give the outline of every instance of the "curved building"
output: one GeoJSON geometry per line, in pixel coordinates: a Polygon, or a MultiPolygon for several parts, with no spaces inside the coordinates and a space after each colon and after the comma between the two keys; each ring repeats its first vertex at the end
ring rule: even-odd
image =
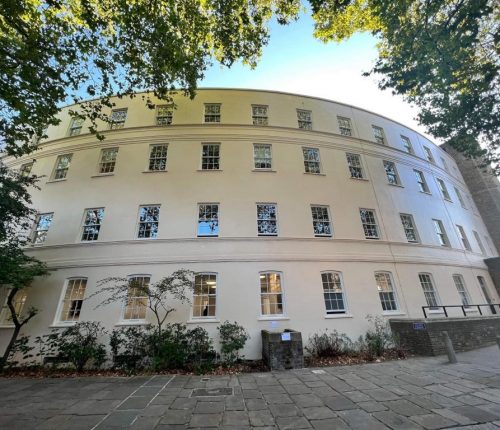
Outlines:
{"type": "MultiPolygon", "coordinates": [[[[182,267],[197,272],[192,306],[180,305],[168,320],[200,325],[214,335],[219,321],[236,321],[245,326],[252,336],[245,351],[247,358],[260,357],[260,329],[289,328],[301,331],[305,340],[312,333],[328,329],[346,333],[353,338],[366,331],[368,314],[416,318],[423,317],[422,305],[431,316],[442,316],[442,305],[498,303],[498,297],[483,259],[498,256],[489,234],[452,157],[418,133],[388,118],[351,106],[322,99],[270,91],[226,89],[200,89],[194,101],[177,94],[174,107],[160,103],[152,110],[145,107],[142,99],[116,99],[112,125],[102,124],[103,142],[87,132],[85,123],[68,115],[73,106],[63,109],[59,126],[51,126],[37,153],[21,159],[5,159],[7,165],[43,176],[40,190],[33,193],[34,205],[39,212],[29,253],[56,269],[49,277],[38,279],[17,306],[36,305],[42,312],[25,328],[25,334],[36,335],[82,320],[101,320],[109,330],[120,325],[144,324],[150,317],[141,298],[132,295],[128,303],[96,308],[99,298],[84,299],[96,291],[98,281],[109,276],[136,277],[141,282],[154,282],[182,267]]],[[[9,324],[3,311],[0,343],[10,336],[9,324]]],[[[449,313],[461,315],[461,309],[449,313]]]]}

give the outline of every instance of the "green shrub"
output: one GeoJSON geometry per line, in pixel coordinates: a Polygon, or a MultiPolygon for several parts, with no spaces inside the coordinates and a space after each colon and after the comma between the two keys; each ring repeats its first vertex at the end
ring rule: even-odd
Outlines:
{"type": "Polygon", "coordinates": [[[110,336],[110,346],[112,354],[113,363],[113,367],[117,369],[122,369],[126,371],[131,372],[148,367],[149,346],[150,326],[140,327],[131,326],[113,330],[110,336]]]}
{"type": "Polygon", "coordinates": [[[106,359],[106,350],[103,344],[99,343],[99,338],[106,333],[100,322],[79,322],[74,325],[65,329],[55,335],[53,339],[54,347],[58,357],[73,364],[80,373],[87,364],[97,368],[101,367],[106,359]]]}
{"type": "Polygon", "coordinates": [[[223,362],[228,365],[231,365],[237,362],[240,358],[239,351],[244,348],[245,345],[250,336],[246,329],[238,324],[237,322],[231,323],[227,319],[224,323],[217,327],[219,331],[221,347],[221,354],[223,362]]]}
{"type": "Polygon", "coordinates": [[[344,333],[340,333],[336,330],[329,332],[327,330],[323,333],[314,333],[309,339],[308,345],[305,348],[308,353],[314,357],[321,358],[325,358],[336,357],[344,355],[350,355],[354,352],[353,341],[344,333]]]}
{"type": "Polygon", "coordinates": [[[395,340],[387,322],[382,316],[377,316],[367,315],[366,319],[368,320],[371,326],[364,336],[365,337],[360,339],[360,352],[364,354],[368,360],[372,360],[383,355],[390,349],[395,348],[395,340]]]}

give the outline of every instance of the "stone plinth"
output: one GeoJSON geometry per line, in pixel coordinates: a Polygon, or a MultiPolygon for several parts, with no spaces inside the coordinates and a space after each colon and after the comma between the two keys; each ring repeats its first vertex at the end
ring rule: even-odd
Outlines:
{"type": "Polygon", "coordinates": [[[272,370],[280,370],[300,368],[304,367],[303,350],[302,338],[301,333],[293,330],[286,330],[282,332],[272,332],[265,330],[261,330],[262,340],[262,357],[265,364],[272,370]]]}

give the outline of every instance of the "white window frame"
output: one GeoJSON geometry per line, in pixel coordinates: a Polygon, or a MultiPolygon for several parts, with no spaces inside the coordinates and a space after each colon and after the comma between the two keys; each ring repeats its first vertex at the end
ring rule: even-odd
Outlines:
{"type": "Polygon", "coordinates": [[[218,315],[218,303],[219,281],[219,276],[217,272],[199,272],[195,274],[193,292],[193,296],[191,308],[191,320],[201,321],[206,320],[216,320],[218,315]],[[215,294],[210,294],[210,292],[207,294],[196,294],[196,276],[215,276],[215,283],[216,288],[215,290],[215,294]],[[211,306],[208,302],[207,307],[207,315],[195,316],[194,310],[196,297],[204,297],[206,296],[209,302],[211,297],[215,297],[215,310],[214,315],[208,315],[208,308],[211,306]]]}
{"type": "Polygon", "coordinates": [[[349,172],[351,179],[366,180],[367,179],[365,173],[362,158],[360,154],[350,153],[346,153],[346,159],[349,172]]]}
{"type": "Polygon", "coordinates": [[[297,114],[298,128],[302,130],[312,130],[312,112],[311,110],[303,109],[296,109],[297,114]]]}
{"type": "Polygon", "coordinates": [[[473,230],[473,234],[479,247],[482,254],[486,256],[487,255],[486,250],[483,244],[477,231],[473,230]]]}
{"type": "Polygon", "coordinates": [[[272,145],[270,144],[254,143],[253,146],[253,159],[254,163],[253,170],[260,171],[269,171],[273,169],[273,158],[272,145]],[[259,157],[257,157],[256,150],[256,149],[260,147],[263,148],[263,147],[268,148],[269,152],[269,158],[259,157]],[[262,163],[265,163],[268,159],[269,163],[269,167],[258,167],[257,164],[257,160],[262,160],[262,163]]]}
{"type": "Polygon", "coordinates": [[[57,157],[53,172],[51,177],[51,181],[60,181],[65,180],[67,179],[67,175],[71,164],[73,153],[68,153],[70,154],[64,154],[60,155],[57,157]],[[65,157],[69,158],[68,159],[66,167],[60,167],[61,160],[65,157]],[[63,172],[63,175],[62,173],[58,172],[63,172]]]}
{"type": "Polygon", "coordinates": [[[77,117],[71,117],[68,132],[68,137],[80,135],[83,127],[84,122],[84,118],[76,116],[77,117]]]}
{"type": "Polygon", "coordinates": [[[82,223],[79,240],[82,242],[94,242],[98,240],[100,233],[104,217],[105,211],[105,207],[100,207],[96,208],[86,208],[84,211],[82,223]],[[102,209],[102,217],[98,223],[92,223],[86,224],[87,218],[87,214],[91,211],[98,211],[102,209]],[[97,237],[94,239],[84,239],[85,231],[86,227],[97,227],[97,237]]]}
{"type": "Polygon", "coordinates": [[[311,210],[313,229],[313,233],[315,237],[333,237],[333,229],[332,220],[330,212],[330,209],[328,205],[311,205],[311,210]],[[328,224],[329,233],[316,233],[315,228],[316,223],[321,224],[328,224]],[[326,211],[326,218],[315,218],[315,213],[314,209],[321,209],[326,211]]]}
{"type": "MultiPolygon", "coordinates": [[[[10,328],[15,326],[12,321],[9,321],[11,314],[10,310],[7,305],[8,296],[12,288],[3,288],[6,293],[3,306],[0,309],[0,327],[10,328]]],[[[15,309],[17,317],[21,316],[27,300],[28,295],[26,289],[22,289],[18,290],[14,299],[13,305],[15,309]]]]}
{"type": "Polygon", "coordinates": [[[162,172],[167,171],[168,153],[168,143],[161,144],[151,144],[149,147],[149,154],[147,170],[149,172],[162,172]],[[162,148],[162,151],[159,157],[155,148],[162,148]],[[161,168],[155,168],[159,166],[161,168]],[[163,153],[163,148],[164,150],[164,156],[163,153]],[[153,150],[155,152],[153,155],[153,150]]]}
{"type": "MultiPolygon", "coordinates": [[[[54,325],[73,325],[80,320],[82,310],[85,299],[85,295],[87,291],[88,282],[88,278],[83,276],[73,276],[75,277],[66,278],[63,285],[59,300],[55,319],[54,320],[54,325]],[[70,282],[78,280],[80,281],[85,281],[85,286],[83,290],[83,299],[77,299],[82,301],[79,311],[78,318],[74,319],[63,320],[63,314],[65,306],[66,296],[70,282]]],[[[69,299],[68,301],[78,301],[69,299]]],[[[68,311],[72,311],[69,308],[68,311]]]]}
{"type": "Polygon", "coordinates": [[[204,110],[203,123],[206,124],[220,124],[221,122],[222,104],[220,103],[205,103],[204,106],[204,110]],[[213,108],[211,107],[217,107],[219,108],[214,110],[217,111],[218,109],[218,112],[211,112],[209,111],[213,108]],[[208,121],[206,120],[209,119],[208,121]]]}
{"type": "Polygon", "coordinates": [[[158,105],[156,108],[156,115],[155,122],[157,126],[168,126],[172,124],[173,120],[173,114],[174,106],[171,104],[166,104],[162,105],[158,105]]]}
{"type": "Polygon", "coordinates": [[[117,109],[114,109],[111,111],[110,120],[109,126],[110,130],[122,129],[127,119],[128,112],[128,108],[121,108],[117,109]],[[119,115],[121,113],[124,112],[123,119],[119,119],[118,121],[112,119],[117,113],[118,115],[116,116],[121,116],[119,115]]]}
{"type": "Polygon", "coordinates": [[[414,218],[412,214],[404,213],[400,213],[400,218],[402,225],[404,233],[408,243],[420,243],[420,238],[416,225],[414,218]],[[403,217],[409,217],[411,225],[411,228],[407,229],[404,224],[403,217]],[[415,240],[410,240],[407,233],[407,230],[412,230],[415,237],[415,240]]]}
{"type": "Polygon", "coordinates": [[[449,173],[449,168],[444,157],[440,157],[441,159],[441,161],[443,165],[444,170],[449,173]]]}
{"type": "Polygon", "coordinates": [[[33,232],[31,236],[32,244],[35,245],[40,245],[44,243],[45,241],[53,221],[54,213],[55,212],[50,212],[52,213],[44,213],[38,214],[35,220],[33,231],[33,232]],[[41,218],[45,216],[49,216],[50,214],[50,219],[48,223],[48,225],[46,229],[39,229],[39,223],[41,218]],[[40,241],[36,241],[39,236],[38,232],[45,232],[44,239],[40,241]]]}
{"type": "Polygon", "coordinates": [[[278,206],[276,203],[268,202],[257,202],[256,205],[257,232],[257,236],[262,237],[277,237],[279,234],[279,225],[278,220],[279,216],[278,211],[278,206]],[[269,218],[270,219],[264,218],[259,218],[259,206],[273,206],[275,214],[275,219],[269,218]],[[261,221],[264,222],[269,222],[272,226],[273,220],[276,229],[276,233],[259,233],[259,226],[261,221]]]}
{"type": "Polygon", "coordinates": [[[449,193],[445,183],[443,179],[439,178],[436,178],[436,180],[442,196],[444,200],[451,202],[452,202],[451,197],[449,193]]]}
{"type": "Polygon", "coordinates": [[[424,174],[422,171],[416,169],[412,170],[414,171],[419,190],[421,193],[430,194],[430,190],[424,174]]]}
{"type": "Polygon", "coordinates": [[[458,199],[461,205],[464,209],[467,209],[465,202],[461,193],[459,189],[455,186],[454,189],[456,196],[457,194],[457,199],[458,199]]]}
{"type": "Polygon", "coordinates": [[[387,143],[384,130],[381,126],[372,125],[372,130],[374,138],[376,143],[382,145],[386,145],[387,143]]]}
{"type": "Polygon", "coordinates": [[[32,169],[34,165],[34,161],[30,161],[32,162],[23,163],[20,167],[19,172],[22,178],[23,177],[29,177],[31,173],[32,169]]]}
{"type": "Polygon", "coordinates": [[[114,175],[116,168],[117,159],[119,148],[117,147],[110,147],[108,148],[102,148],[100,153],[97,171],[97,175],[101,175],[103,176],[110,175],[114,175]],[[111,154],[114,153],[114,157],[106,160],[104,158],[106,154],[111,154]]]}
{"type": "Polygon", "coordinates": [[[264,271],[259,271],[259,285],[258,283],[259,290],[259,313],[261,318],[265,319],[281,318],[285,317],[286,313],[285,295],[284,288],[284,281],[283,272],[279,271],[271,270],[264,271]],[[282,313],[267,314],[263,312],[263,295],[281,295],[281,301],[282,313]],[[267,275],[270,274],[274,274],[279,276],[280,288],[280,293],[262,293],[261,278],[262,275],[267,275]]]}
{"type": "MultiPolygon", "coordinates": [[[[125,318],[127,310],[129,299],[129,293],[130,285],[128,286],[127,295],[125,301],[122,305],[122,310],[120,319],[122,324],[126,325],[127,324],[145,324],[147,319],[148,309],[148,296],[132,296],[132,298],[137,299],[145,298],[145,302],[144,307],[145,307],[144,314],[144,318],[125,318]]],[[[148,278],[148,285],[150,285],[152,276],[149,274],[133,274],[127,276],[127,280],[130,284],[130,280],[138,278],[148,278]]]]}
{"type": "Polygon", "coordinates": [[[393,276],[390,271],[379,270],[374,272],[375,283],[377,287],[379,298],[382,308],[384,314],[398,313],[401,312],[393,276]],[[389,282],[391,290],[389,291],[383,291],[379,283],[378,275],[384,275],[389,282]],[[384,294],[392,294],[392,300],[388,300],[394,302],[395,309],[384,309],[384,302],[388,302],[382,295],[384,294]]]}
{"type": "Polygon", "coordinates": [[[465,250],[472,252],[471,244],[470,243],[463,227],[463,226],[456,224],[457,232],[458,235],[462,245],[463,246],[465,250]]]}
{"type": "Polygon", "coordinates": [[[461,301],[465,308],[470,308],[473,303],[470,295],[467,288],[463,275],[456,273],[452,275],[452,278],[458,293],[461,301]]]}
{"type": "Polygon", "coordinates": [[[344,316],[348,314],[348,304],[346,292],[345,285],[342,272],[335,270],[326,270],[321,272],[321,285],[322,289],[323,303],[325,310],[325,316],[327,317],[344,316]],[[343,305],[343,309],[333,310],[327,310],[327,304],[325,294],[341,294],[343,305]],[[335,291],[334,289],[329,289],[325,290],[325,284],[323,280],[323,275],[327,275],[330,274],[337,274],[339,278],[341,291],[340,293],[335,291]]]}
{"type": "Polygon", "coordinates": [[[402,185],[397,167],[395,162],[387,160],[383,160],[383,166],[387,179],[389,185],[398,186],[402,186],[402,185]],[[393,170],[394,174],[390,176],[387,169],[388,164],[393,170]],[[395,180],[395,182],[391,182],[391,181],[390,177],[394,176],[395,180]]]}
{"type": "MultiPolygon", "coordinates": [[[[142,240],[153,240],[158,238],[159,234],[159,230],[161,211],[161,204],[145,204],[139,206],[135,239],[142,240]],[[157,221],[141,221],[141,210],[144,208],[149,209],[153,208],[157,208],[157,221]],[[156,224],[156,234],[153,235],[140,237],[141,229],[141,224],[147,225],[150,224],[149,231],[153,232],[152,225],[156,224]]],[[[143,231],[147,231],[147,229],[143,231]]]]}
{"type": "Polygon", "coordinates": [[[444,247],[451,247],[450,243],[449,238],[444,227],[442,220],[436,219],[432,219],[434,229],[436,236],[437,236],[439,245],[443,246],[444,247]]]}
{"type": "Polygon", "coordinates": [[[363,208],[359,208],[360,222],[361,220],[362,227],[364,234],[365,239],[370,240],[380,240],[381,238],[381,234],[379,224],[377,218],[376,211],[373,209],[363,208]],[[375,226],[376,234],[377,232],[376,236],[368,236],[367,233],[363,219],[362,211],[364,211],[371,212],[374,220],[374,222],[366,225],[373,226],[375,226]]]}
{"type": "Polygon", "coordinates": [[[431,150],[430,148],[424,145],[423,146],[424,152],[426,156],[427,161],[431,163],[435,164],[435,160],[431,150]]]}
{"type": "Polygon", "coordinates": [[[409,137],[402,135],[400,135],[400,139],[403,146],[405,152],[412,155],[415,155],[414,148],[409,137]]]}
{"type": "Polygon", "coordinates": [[[264,126],[268,126],[269,124],[269,106],[267,105],[253,104],[251,105],[252,115],[252,121],[253,125],[264,126]],[[261,110],[265,111],[264,113],[260,113],[259,110],[261,110]]]}
{"type": "Polygon", "coordinates": [[[197,218],[196,233],[196,237],[218,237],[220,234],[220,204],[217,202],[202,202],[197,204],[197,215],[196,220],[197,218]],[[217,207],[217,218],[210,218],[210,221],[216,220],[217,226],[217,233],[215,234],[200,234],[200,229],[199,231],[200,223],[200,210],[201,206],[208,206],[208,205],[217,207]]]}
{"type": "Polygon", "coordinates": [[[350,137],[354,136],[353,135],[352,123],[350,118],[342,116],[337,116],[337,119],[339,130],[340,135],[350,137]]]}
{"type": "Polygon", "coordinates": [[[217,142],[203,142],[201,148],[200,171],[221,171],[221,144],[217,142]],[[210,155],[210,147],[218,147],[218,151],[217,156],[210,155]],[[217,160],[217,168],[204,168],[204,166],[215,166],[215,162],[212,160],[217,160]],[[204,156],[204,147],[208,147],[208,155],[204,156]],[[204,164],[204,158],[207,161],[204,164]]]}
{"type": "Polygon", "coordinates": [[[302,147],[302,152],[304,164],[304,173],[311,174],[316,174],[321,175],[322,173],[321,157],[319,148],[309,147],[302,147]],[[306,158],[306,154],[308,156],[308,151],[313,151],[317,156],[317,160],[308,158],[306,158]],[[317,171],[311,171],[316,170],[311,167],[317,165],[317,171]]]}
{"type": "Polygon", "coordinates": [[[432,274],[427,272],[419,272],[418,274],[420,286],[422,291],[424,295],[425,301],[430,311],[440,311],[441,305],[441,300],[433,278],[432,274]],[[426,285],[429,285],[433,288],[430,290],[426,290],[424,287],[423,281],[420,275],[428,277],[428,281],[425,281],[426,285]],[[426,293],[432,293],[434,297],[435,304],[429,304],[428,297],[426,293]]]}

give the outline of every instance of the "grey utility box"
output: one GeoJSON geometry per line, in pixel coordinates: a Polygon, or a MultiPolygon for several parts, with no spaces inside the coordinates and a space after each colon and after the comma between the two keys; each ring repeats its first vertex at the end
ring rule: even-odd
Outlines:
{"type": "Polygon", "coordinates": [[[261,330],[262,340],[262,357],[264,362],[270,370],[280,370],[302,368],[304,367],[303,348],[301,333],[294,330],[287,329],[281,332],[277,332],[265,330],[261,330]]]}

